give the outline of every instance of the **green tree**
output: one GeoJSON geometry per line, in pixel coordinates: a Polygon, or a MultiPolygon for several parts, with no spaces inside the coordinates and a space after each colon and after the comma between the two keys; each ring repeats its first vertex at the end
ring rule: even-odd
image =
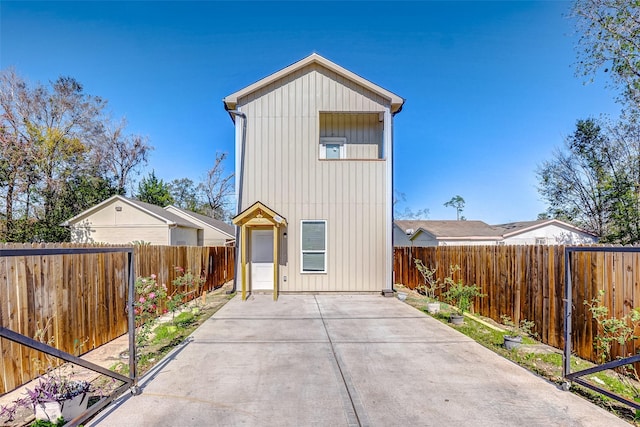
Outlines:
{"type": "Polygon", "coordinates": [[[120,189],[107,178],[90,176],[86,174],[78,174],[67,181],[59,193],[50,215],[44,220],[35,222],[32,231],[33,235],[24,240],[35,240],[49,242],[61,242],[70,241],[70,228],[59,225],[70,218],[118,193],[120,189]]]}
{"type": "Polygon", "coordinates": [[[169,190],[176,206],[190,211],[204,214],[198,188],[192,179],[187,178],[183,178],[179,179],[175,179],[169,183],[169,190]]]}
{"type": "Polygon", "coordinates": [[[444,204],[445,207],[452,207],[456,209],[457,220],[463,220],[465,219],[461,214],[465,206],[465,200],[459,195],[455,195],[457,196],[452,197],[452,199],[444,204]]]}
{"type": "MultiPolygon", "coordinates": [[[[123,189],[129,178],[130,172],[146,161],[147,152],[151,149],[144,138],[124,133],[124,121],[113,127],[106,111],[106,101],[99,97],[85,93],[82,85],[72,77],[61,77],[46,85],[40,84],[30,85],[12,69],[0,70],[0,221],[0,241],[49,240],[61,235],[58,229],[60,221],[60,204],[70,184],[82,180],[88,182],[94,179],[116,184],[119,189],[123,189]]],[[[71,216],[79,213],[64,209],[71,216]]]]}
{"type": "Polygon", "coordinates": [[[137,199],[144,202],[164,207],[174,203],[174,200],[171,194],[169,185],[162,180],[157,178],[153,169],[146,178],[145,176],[140,182],[138,186],[138,192],[136,196],[137,199]]]}
{"type": "Polygon", "coordinates": [[[576,28],[580,35],[578,56],[577,71],[586,76],[593,76],[600,70],[609,73],[614,87],[619,87],[622,91],[622,99],[629,101],[634,108],[640,109],[640,0],[575,0],[572,11],[572,15],[575,20],[576,28]]]}
{"type": "Polygon", "coordinates": [[[628,244],[640,241],[640,164],[640,128],[636,115],[626,115],[620,123],[591,119],[577,121],[575,132],[566,139],[563,149],[555,150],[552,159],[543,163],[538,169],[539,191],[549,206],[547,212],[548,216],[571,222],[601,237],[601,241],[628,244]]]}

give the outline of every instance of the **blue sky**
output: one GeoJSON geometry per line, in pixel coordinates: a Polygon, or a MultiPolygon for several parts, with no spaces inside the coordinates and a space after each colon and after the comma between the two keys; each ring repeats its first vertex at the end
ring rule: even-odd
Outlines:
{"type": "MultiPolygon", "coordinates": [[[[154,148],[145,174],[152,169],[165,181],[185,177],[198,181],[213,163],[216,151],[226,151],[233,157],[233,125],[223,107],[222,98],[314,52],[407,99],[403,111],[395,117],[395,189],[407,195],[400,209],[430,209],[429,219],[455,219],[455,210],[442,205],[456,194],[466,199],[465,218],[495,223],[535,219],[546,208],[537,192],[536,169],[573,130],[576,120],[606,113],[616,117],[620,109],[602,77],[587,85],[574,75],[576,38],[568,14],[571,2],[368,2],[364,1],[320,2],[15,2],[3,0],[0,4],[0,68],[11,66],[31,83],[54,80],[61,75],[73,76],[83,84],[86,92],[107,99],[114,117],[127,116],[130,132],[147,135],[154,148]]],[[[231,158],[226,165],[231,173],[234,164],[231,158]]]]}

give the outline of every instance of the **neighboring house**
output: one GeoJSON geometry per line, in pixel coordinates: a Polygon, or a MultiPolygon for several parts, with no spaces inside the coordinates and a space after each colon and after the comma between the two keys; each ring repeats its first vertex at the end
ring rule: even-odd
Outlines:
{"type": "MultiPolygon", "coordinates": [[[[176,245],[195,246],[202,245],[205,240],[205,234],[210,232],[204,224],[204,220],[199,217],[198,221],[185,219],[186,215],[198,215],[187,211],[181,211],[181,215],[176,214],[177,208],[173,208],[174,212],[155,205],[115,195],[64,222],[62,226],[69,226],[71,230],[71,241],[78,243],[94,243],[127,244],[136,241],[140,241],[155,245],[176,245]]],[[[232,234],[233,226],[224,230],[225,236],[232,234]]],[[[221,241],[220,245],[226,244],[221,241]]]]}
{"type": "Polygon", "coordinates": [[[542,245],[572,245],[597,243],[597,237],[572,225],[554,219],[552,220],[543,220],[519,222],[497,225],[489,225],[481,221],[433,220],[397,220],[394,224],[394,247],[418,247],[456,245],[515,245],[519,244],[542,245]]]}
{"type": "Polygon", "coordinates": [[[232,221],[240,228],[237,287],[244,297],[251,291],[273,292],[274,300],[279,292],[372,292],[391,289],[393,262],[392,226],[392,138],[393,116],[400,111],[404,102],[402,98],[316,54],[313,54],[226,97],[223,102],[236,126],[236,189],[238,196],[238,214],[232,221]]]}
{"type": "MultiPolygon", "coordinates": [[[[395,222],[397,227],[404,232],[407,239],[398,240],[398,246],[414,246],[419,247],[453,245],[495,245],[503,239],[499,231],[487,224],[481,221],[437,220],[399,220],[395,222]]],[[[397,231],[396,235],[401,234],[397,231]]]]}
{"type": "Polygon", "coordinates": [[[508,223],[494,226],[496,228],[502,230],[502,234],[505,244],[535,244],[558,245],[570,245],[593,244],[598,242],[598,238],[594,235],[570,224],[554,219],[548,220],[540,220],[508,223]]]}
{"type": "Polygon", "coordinates": [[[200,214],[186,210],[171,205],[163,208],[169,212],[179,216],[194,224],[202,228],[203,233],[199,234],[197,246],[228,246],[233,244],[235,240],[235,227],[222,221],[200,214]]]}

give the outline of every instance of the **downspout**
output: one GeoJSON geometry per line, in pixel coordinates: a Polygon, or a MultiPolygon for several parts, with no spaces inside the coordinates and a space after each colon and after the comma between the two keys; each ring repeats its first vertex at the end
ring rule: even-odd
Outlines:
{"type": "MultiPolygon", "coordinates": [[[[240,213],[242,207],[241,203],[242,199],[243,179],[245,152],[246,136],[247,116],[242,112],[238,110],[227,110],[230,115],[241,118],[243,122],[242,131],[240,157],[240,164],[238,182],[238,189],[237,200],[236,215],[240,213]]],[[[237,274],[237,264],[240,257],[240,227],[236,226],[235,235],[235,252],[234,273],[233,288],[226,293],[230,294],[236,292],[238,279],[237,274]]]]}
{"type": "MultiPolygon", "coordinates": [[[[394,292],[396,291],[395,286],[395,278],[394,265],[395,249],[393,241],[393,227],[395,223],[395,218],[393,205],[394,183],[395,157],[393,154],[393,144],[392,146],[391,155],[392,159],[391,166],[391,223],[392,221],[391,230],[392,262],[391,263],[391,291],[394,292]]],[[[393,112],[390,106],[390,119],[389,121],[391,138],[392,144],[396,143],[394,142],[393,128],[393,120],[396,114],[402,111],[404,100],[403,104],[399,107],[397,111],[393,112]]],[[[413,246],[413,240],[412,243],[413,246]]]]}

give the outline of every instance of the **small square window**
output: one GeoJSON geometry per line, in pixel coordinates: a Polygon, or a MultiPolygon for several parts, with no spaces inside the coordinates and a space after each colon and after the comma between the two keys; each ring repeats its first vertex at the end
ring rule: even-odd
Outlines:
{"type": "Polygon", "coordinates": [[[538,245],[546,245],[547,243],[547,239],[544,237],[537,237],[535,240],[535,244],[538,245]]]}
{"type": "Polygon", "coordinates": [[[346,137],[320,137],[320,144],[319,159],[346,159],[346,137]]]}

